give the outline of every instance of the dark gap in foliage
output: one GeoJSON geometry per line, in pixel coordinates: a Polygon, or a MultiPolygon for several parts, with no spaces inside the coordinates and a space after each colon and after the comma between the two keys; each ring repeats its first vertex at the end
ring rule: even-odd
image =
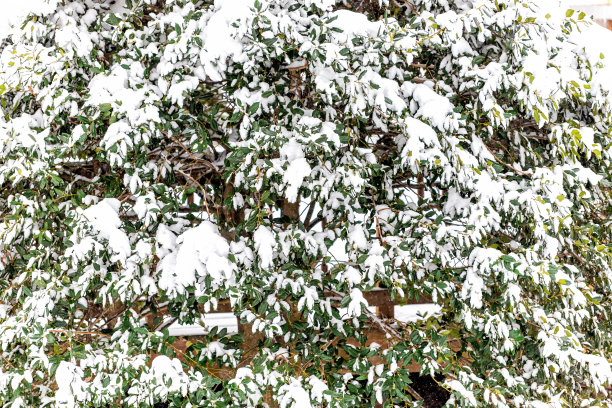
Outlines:
{"type": "Polygon", "coordinates": [[[423,408],[439,408],[443,407],[450,397],[450,393],[438,384],[444,382],[444,376],[439,374],[434,377],[420,375],[417,373],[411,373],[410,378],[412,382],[411,386],[417,394],[423,398],[423,408]]]}

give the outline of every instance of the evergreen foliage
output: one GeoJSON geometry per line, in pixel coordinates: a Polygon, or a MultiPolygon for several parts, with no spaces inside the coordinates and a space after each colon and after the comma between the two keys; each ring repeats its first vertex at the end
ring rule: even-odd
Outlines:
{"type": "Polygon", "coordinates": [[[612,407],[606,388],[612,380],[611,305],[612,262],[611,231],[611,106],[606,85],[597,74],[601,63],[572,42],[573,34],[585,26],[583,13],[550,14],[529,0],[401,0],[388,2],[313,0],[133,0],[113,5],[86,0],[43,0],[0,46],[0,402],[3,407],[148,406],[165,401],[175,407],[306,407],[417,406],[409,387],[409,365],[418,364],[425,375],[443,374],[451,396],[448,407],[612,407]],[[411,323],[380,318],[366,307],[365,292],[386,286],[397,299],[429,298],[442,309],[436,314],[411,323]],[[170,322],[192,323],[228,303],[247,330],[239,334],[213,329],[181,352],[166,329],[170,322]],[[386,332],[385,344],[368,343],[368,332],[386,332]]]}

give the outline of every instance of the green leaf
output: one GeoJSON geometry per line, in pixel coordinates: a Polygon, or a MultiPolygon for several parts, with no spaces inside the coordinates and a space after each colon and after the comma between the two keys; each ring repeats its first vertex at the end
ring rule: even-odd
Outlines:
{"type": "Polygon", "coordinates": [[[256,102],[250,106],[249,110],[249,114],[254,115],[257,111],[260,105],[260,102],[256,102]]]}
{"type": "Polygon", "coordinates": [[[110,103],[104,103],[99,106],[100,111],[105,114],[109,113],[111,111],[112,107],[110,103]]]}
{"type": "Polygon", "coordinates": [[[118,25],[122,20],[112,13],[110,13],[107,18],[106,21],[108,24],[114,25],[118,25]]]}

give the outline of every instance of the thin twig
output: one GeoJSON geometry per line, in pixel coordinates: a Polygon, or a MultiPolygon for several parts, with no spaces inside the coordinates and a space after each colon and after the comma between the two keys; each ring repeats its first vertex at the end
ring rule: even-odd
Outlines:
{"type": "Polygon", "coordinates": [[[518,173],[531,178],[532,174],[523,171],[515,168],[512,166],[500,160],[489,147],[484,143],[483,142],[484,145],[487,149],[492,155],[495,160],[499,163],[518,173]]]}
{"type": "Polygon", "coordinates": [[[70,331],[73,335],[88,335],[99,336],[107,338],[108,338],[112,337],[109,335],[97,332],[87,331],[75,331],[60,329],[50,329],[49,332],[56,333],[60,333],[68,335],[70,331]]]}
{"type": "Polygon", "coordinates": [[[2,354],[0,354],[0,355],[9,366],[14,370],[15,370],[15,368],[11,362],[2,354]]]}

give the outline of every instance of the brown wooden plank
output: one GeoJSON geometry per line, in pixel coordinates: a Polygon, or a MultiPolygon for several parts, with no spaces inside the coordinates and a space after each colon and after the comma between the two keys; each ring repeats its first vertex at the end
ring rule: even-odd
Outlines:
{"type": "MultiPolygon", "coordinates": [[[[390,311],[392,306],[399,305],[425,304],[433,302],[430,296],[421,296],[415,299],[414,298],[398,297],[392,300],[388,289],[382,288],[377,288],[370,291],[363,292],[363,296],[368,303],[369,306],[383,308],[382,310],[386,310],[388,317],[392,317],[390,311]]],[[[218,305],[216,309],[211,310],[207,313],[230,313],[233,311],[229,299],[223,299],[218,301],[218,305]]],[[[201,313],[205,313],[203,305],[199,304],[198,307],[201,313]]],[[[329,292],[325,294],[328,297],[338,297],[334,294],[329,292]]]]}
{"type": "Polygon", "coordinates": [[[397,305],[422,304],[431,303],[432,301],[431,297],[427,296],[422,296],[417,299],[407,298],[401,298],[397,297],[392,300],[390,293],[388,289],[376,289],[367,292],[363,292],[363,296],[368,302],[369,306],[383,307],[388,306],[397,305]]]}
{"type": "Polygon", "coordinates": [[[203,304],[198,304],[198,310],[202,313],[229,313],[233,312],[229,299],[220,299],[222,300],[218,300],[217,308],[216,309],[212,309],[208,312],[205,311],[204,306],[203,304]]]}
{"type": "Polygon", "coordinates": [[[376,309],[376,314],[378,317],[387,319],[396,317],[395,316],[395,305],[387,305],[383,306],[377,306],[376,309]]]}

